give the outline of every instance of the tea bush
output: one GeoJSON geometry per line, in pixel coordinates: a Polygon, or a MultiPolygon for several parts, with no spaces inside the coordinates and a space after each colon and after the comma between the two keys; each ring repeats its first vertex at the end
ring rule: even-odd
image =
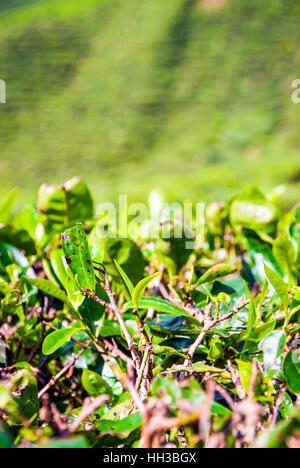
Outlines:
{"type": "MultiPolygon", "coordinates": [[[[16,214],[13,209],[17,191],[10,192],[0,205],[0,418],[0,447],[7,447],[271,447],[299,447],[300,421],[299,394],[300,390],[299,325],[300,295],[299,278],[300,256],[300,207],[281,213],[274,196],[262,194],[256,187],[249,187],[226,203],[215,203],[206,207],[204,233],[194,232],[194,249],[185,249],[187,238],[176,237],[176,216],[171,224],[170,237],[161,235],[153,239],[143,237],[137,223],[133,238],[107,236],[109,222],[95,215],[94,203],[89,190],[80,178],[75,178],[60,186],[43,185],[39,192],[37,205],[27,206],[16,214]]],[[[162,234],[165,222],[161,217],[158,224],[162,234]]]]}

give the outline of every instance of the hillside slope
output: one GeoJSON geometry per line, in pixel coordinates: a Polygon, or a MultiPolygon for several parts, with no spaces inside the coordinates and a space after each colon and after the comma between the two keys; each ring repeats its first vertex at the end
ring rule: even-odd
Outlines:
{"type": "Polygon", "coordinates": [[[282,183],[287,183],[286,200],[292,201],[299,197],[298,181],[300,177],[298,132],[300,120],[300,106],[291,103],[291,81],[298,77],[300,68],[299,39],[300,4],[294,1],[227,0],[212,8],[210,0],[129,0],[91,0],[29,1],[14,0],[9,8],[1,6],[0,29],[0,77],[7,81],[7,104],[0,106],[0,194],[13,185],[20,185],[24,194],[29,197],[42,181],[62,181],[77,173],[87,178],[99,200],[107,199],[118,192],[127,192],[133,198],[144,198],[151,189],[158,188],[170,198],[201,197],[207,199],[224,198],[235,192],[240,184],[255,182],[265,190],[282,183]]]}

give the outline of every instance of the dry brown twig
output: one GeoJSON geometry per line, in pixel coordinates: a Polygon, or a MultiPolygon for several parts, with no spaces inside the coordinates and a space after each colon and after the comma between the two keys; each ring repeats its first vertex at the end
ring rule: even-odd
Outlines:
{"type": "Polygon", "coordinates": [[[67,424],[63,420],[60,413],[53,402],[51,402],[48,394],[47,393],[42,396],[42,405],[40,409],[39,416],[41,420],[50,425],[50,426],[58,436],[62,436],[67,430],[67,424]]]}
{"type": "Polygon", "coordinates": [[[276,424],[279,413],[279,410],[282,403],[284,399],[284,397],[286,390],[284,386],[283,385],[279,392],[279,395],[276,402],[272,417],[269,427],[270,428],[274,428],[276,424]]]}
{"type": "Polygon", "coordinates": [[[74,433],[80,427],[82,423],[98,409],[107,401],[108,401],[109,397],[108,395],[100,395],[94,399],[87,398],[84,402],[82,409],[78,416],[74,422],[71,426],[69,430],[70,434],[74,433]]]}
{"type": "MultiPolygon", "coordinates": [[[[83,294],[96,302],[97,302],[109,309],[113,313],[117,319],[119,323],[128,346],[133,361],[137,372],[140,366],[140,357],[135,349],[135,345],[129,332],[126,325],[120,310],[116,302],[114,297],[114,293],[112,292],[107,271],[103,264],[98,264],[102,266],[102,270],[95,268],[99,271],[104,275],[104,280],[103,287],[109,299],[109,304],[97,296],[93,295],[89,291],[84,291],[83,294]]],[[[101,281],[98,279],[99,283],[101,281]]]]}
{"type": "Polygon", "coordinates": [[[199,433],[202,437],[205,444],[206,444],[210,428],[210,421],[211,407],[213,403],[215,393],[216,385],[215,380],[211,379],[207,382],[206,388],[206,392],[205,399],[199,411],[199,433]]]}
{"type": "Polygon", "coordinates": [[[212,318],[211,314],[213,306],[213,302],[210,302],[206,307],[204,315],[204,327],[195,341],[190,347],[188,352],[190,359],[185,361],[184,365],[187,366],[193,359],[194,354],[204,338],[207,332],[213,328],[217,324],[228,319],[237,312],[244,307],[249,304],[249,299],[241,304],[235,307],[227,313],[220,317],[212,318]]]}

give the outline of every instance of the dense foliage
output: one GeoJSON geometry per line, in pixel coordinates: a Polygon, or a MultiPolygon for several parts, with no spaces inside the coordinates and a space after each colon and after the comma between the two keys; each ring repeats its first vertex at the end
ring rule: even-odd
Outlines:
{"type": "Polygon", "coordinates": [[[0,106],[1,176],[0,197],[16,184],[32,202],[41,181],[60,183],[78,172],[89,179],[96,200],[110,199],[115,195],[114,186],[140,200],[152,189],[162,186],[167,197],[176,200],[192,196],[225,200],[243,184],[255,182],[267,190],[284,182],[289,187],[284,200],[287,206],[299,199],[299,106],[291,102],[292,81],[299,78],[300,5],[297,0],[128,0],[9,0],[0,4],[0,77],[7,83],[7,103],[0,106]],[[220,4],[219,8],[208,9],[209,3],[220,4]]]}
{"type": "MultiPolygon", "coordinates": [[[[282,214],[271,195],[265,196],[255,187],[250,187],[226,203],[215,203],[206,208],[204,240],[195,238],[195,250],[186,250],[184,237],[143,239],[137,229],[133,239],[106,237],[103,220],[96,216],[90,192],[80,178],[74,178],[62,186],[43,185],[39,192],[37,207],[29,205],[17,214],[12,211],[16,192],[10,192],[0,205],[0,335],[2,346],[0,370],[0,446],[101,447],[250,447],[299,447],[300,421],[300,338],[299,329],[300,294],[299,279],[300,257],[300,207],[282,214]]],[[[165,221],[160,219],[161,230],[165,221]]]]}

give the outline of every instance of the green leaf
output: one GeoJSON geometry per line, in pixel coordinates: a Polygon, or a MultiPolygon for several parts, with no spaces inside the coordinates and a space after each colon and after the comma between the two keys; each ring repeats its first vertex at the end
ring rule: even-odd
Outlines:
{"type": "Polygon", "coordinates": [[[113,259],[115,259],[125,272],[130,279],[134,286],[136,284],[143,278],[146,264],[141,250],[137,244],[130,239],[124,238],[111,238],[107,237],[103,238],[97,234],[94,234],[97,244],[105,252],[104,260],[108,273],[112,276],[117,279],[119,278],[119,272],[117,269],[113,259]]]}
{"type": "Polygon", "coordinates": [[[289,394],[286,391],[284,394],[284,398],[280,406],[279,411],[282,418],[287,419],[289,414],[289,412],[293,406],[293,401],[289,394]]]}
{"type": "Polygon", "coordinates": [[[66,182],[63,186],[43,184],[40,188],[38,198],[38,208],[40,213],[42,213],[42,220],[47,233],[58,232],[66,225],[73,221],[92,218],[94,213],[93,202],[89,190],[80,177],[75,177],[66,182]]]}
{"type": "Polygon", "coordinates": [[[138,412],[136,412],[122,419],[114,420],[102,419],[98,422],[96,426],[98,431],[101,433],[107,432],[118,433],[118,434],[132,432],[137,429],[142,425],[143,420],[141,414],[138,412]]]}
{"type": "Polygon", "coordinates": [[[13,448],[13,443],[9,434],[3,430],[1,426],[0,427],[0,449],[5,448],[13,448]]]}
{"type": "Polygon", "coordinates": [[[219,368],[212,366],[206,365],[202,363],[196,363],[192,365],[192,368],[198,372],[204,372],[221,373],[228,374],[229,377],[230,375],[226,370],[226,369],[219,368]]]}
{"type": "MultiPolygon", "coordinates": [[[[101,330],[104,322],[105,313],[105,306],[95,301],[88,297],[86,297],[83,302],[78,309],[79,314],[83,322],[87,326],[93,337],[98,337],[101,330]]],[[[96,295],[100,298],[107,302],[108,298],[106,293],[103,289],[100,284],[96,284],[96,295]]]]}
{"type": "Polygon", "coordinates": [[[65,345],[68,340],[76,333],[82,329],[78,328],[70,328],[66,329],[61,329],[48,334],[43,343],[42,351],[44,355],[49,355],[53,354],[56,350],[65,345]]]}
{"type": "Polygon", "coordinates": [[[78,292],[78,287],[77,283],[75,279],[71,274],[67,274],[66,283],[65,281],[65,286],[68,296],[69,299],[72,304],[73,308],[77,311],[82,304],[85,298],[83,295],[78,292]]]}
{"type": "Polygon", "coordinates": [[[289,352],[286,356],[284,360],[284,372],[287,382],[288,387],[290,391],[296,394],[300,393],[300,363],[299,348],[289,352]]]}
{"type": "Polygon", "coordinates": [[[96,284],[94,270],[86,237],[82,224],[78,224],[72,228],[69,229],[62,234],[62,243],[63,249],[67,263],[75,278],[77,279],[80,289],[95,295],[95,286],[96,284]]]}
{"type": "MultiPolygon", "coordinates": [[[[157,312],[175,315],[178,315],[188,317],[192,321],[199,324],[198,320],[191,316],[191,314],[184,309],[178,306],[160,298],[152,297],[142,297],[139,301],[139,309],[145,309],[152,308],[156,310],[157,312]]],[[[124,311],[125,311],[135,307],[132,301],[128,301],[123,307],[124,311]]]]}
{"type": "Polygon", "coordinates": [[[113,395],[113,391],[109,384],[97,373],[92,371],[88,369],[84,369],[82,375],[82,384],[87,393],[93,397],[96,397],[102,394],[106,394],[111,397],[113,395]]]}
{"type": "Polygon", "coordinates": [[[20,230],[22,229],[26,230],[33,240],[34,238],[37,243],[41,239],[37,233],[37,227],[39,220],[40,215],[39,214],[36,207],[33,205],[27,205],[21,212],[16,214],[13,219],[13,223],[14,227],[20,230]]]}
{"type": "Polygon", "coordinates": [[[235,266],[223,263],[215,265],[208,270],[201,276],[193,287],[194,289],[201,285],[205,283],[209,283],[214,281],[225,276],[227,276],[236,272],[238,270],[235,266]]]}
{"type": "Polygon", "coordinates": [[[30,447],[35,448],[47,449],[54,448],[66,448],[73,449],[77,448],[79,449],[88,448],[88,444],[85,438],[83,437],[73,437],[68,439],[64,438],[59,439],[57,438],[53,438],[47,442],[46,442],[39,444],[34,444],[30,447]]]}
{"type": "Polygon", "coordinates": [[[54,249],[50,252],[49,257],[51,265],[52,268],[56,276],[64,288],[67,289],[66,287],[68,274],[67,273],[67,266],[65,262],[64,261],[64,255],[63,250],[59,248],[60,249],[54,249]]]}
{"type": "Polygon", "coordinates": [[[174,348],[167,346],[153,345],[153,351],[155,355],[166,355],[170,356],[174,355],[184,358],[182,359],[187,359],[190,357],[186,354],[182,353],[178,351],[174,348]]]}
{"type": "Polygon", "coordinates": [[[158,377],[153,383],[151,389],[152,394],[156,395],[160,395],[162,394],[161,390],[163,389],[168,396],[172,398],[172,403],[175,404],[182,396],[181,390],[176,383],[172,380],[168,378],[162,377],[158,377]]]}
{"type": "Polygon", "coordinates": [[[248,336],[251,333],[256,322],[257,313],[256,309],[256,305],[252,294],[246,282],[244,282],[245,288],[247,292],[248,297],[250,301],[249,309],[248,313],[248,317],[247,328],[248,336]]]}
{"type": "Polygon", "coordinates": [[[295,284],[295,276],[297,255],[293,243],[288,239],[283,237],[279,237],[274,241],[273,248],[273,253],[275,258],[279,265],[288,276],[291,284],[295,284]]]}
{"type": "Polygon", "coordinates": [[[285,343],[285,333],[280,330],[274,330],[264,337],[262,341],[259,343],[259,347],[263,352],[265,369],[268,374],[272,366],[275,362],[282,352],[282,349],[285,343]]]}
{"type": "Polygon", "coordinates": [[[4,295],[5,295],[12,292],[13,290],[7,281],[0,277],[0,292],[4,295]]]}
{"type": "Polygon", "coordinates": [[[125,272],[116,260],[114,260],[115,265],[121,276],[124,282],[127,287],[130,294],[131,298],[133,297],[134,287],[131,281],[125,272]]]}
{"type": "Polygon", "coordinates": [[[238,367],[239,372],[242,385],[247,394],[249,393],[252,375],[252,363],[250,362],[240,360],[236,360],[238,367]]]}
{"type": "MultiPolygon", "coordinates": [[[[190,402],[190,403],[196,410],[204,404],[205,404],[205,400],[206,396],[205,392],[201,390],[201,388],[197,381],[193,380],[192,379],[188,387],[183,387],[182,390],[183,397],[190,402]]],[[[214,401],[211,406],[210,411],[211,415],[221,415],[230,416],[232,415],[232,411],[221,404],[214,401]]]]}
{"type": "MultiPolygon", "coordinates": [[[[261,341],[269,332],[273,331],[276,326],[276,320],[273,320],[262,325],[253,330],[249,336],[247,336],[248,341],[254,342],[257,343],[261,341]]],[[[245,338],[244,334],[241,338],[243,341],[245,338]]]]}
{"type": "Polygon", "coordinates": [[[287,308],[289,307],[289,302],[288,287],[286,284],[279,275],[279,274],[272,270],[266,265],[265,266],[265,272],[268,279],[273,286],[282,302],[286,309],[287,308]]]}
{"type": "Polygon", "coordinates": [[[255,187],[251,186],[245,190],[242,194],[235,197],[230,209],[230,217],[231,221],[234,226],[241,226],[245,228],[268,233],[273,231],[278,217],[278,210],[275,205],[267,201],[264,195],[255,187]]]}
{"type": "Polygon", "coordinates": [[[63,302],[69,309],[73,310],[73,308],[72,304],[65,293],[54,284],[50,281],[46,279],[40,279],[30,278],[26,277],[26,281],[43,292],[63,302]]]}
{"type": "Polygon", "coordinates": [[[27,255],[32,255],[36,253],[35,245],[33,240],[25,229],[17,229],[13,226],[9,225],[5,225],[0,223],[0,242],[3,242],[18,248],[25,251],[27,255]]]}
{"type": "Polygon", "coordinates": [[[152,275],[141,280],[135,287],[132,294],[132,300],[134,305],[137,310],[139,301],[143,296],[145,290],[147,286],[152,280],[158,276],[159,276],[159,273],[156,273],[152,275]]]}
{"type": "Polygon", "coordinates": [[[147,318],[146,322],[148,326],[153,330],[160,333],[170,335],[178,334],[183,335],[199,335],[199,330],[192,327],[186,317],[176,315],[172,316],[168,314],[159,321],[153,322],[147,318]]]}
{"type": "Polygon", "coordinates": [[[37,383],[36,379],[27,369],[23,368],[14,373],[10,381],[10,388],[14,396],[14,400],[18,406],[18,417],[21,415],[27,418],[31,418],[38,413],[39,407],[37,383]]]}
{"type": "Polygon", "coordinates": [[[210,347],[208,356],[208,360],[214,361],[222,357],[224,350],[224,345],[223,341],[219,338],[213,338],[210,342],[210,347]]]}

